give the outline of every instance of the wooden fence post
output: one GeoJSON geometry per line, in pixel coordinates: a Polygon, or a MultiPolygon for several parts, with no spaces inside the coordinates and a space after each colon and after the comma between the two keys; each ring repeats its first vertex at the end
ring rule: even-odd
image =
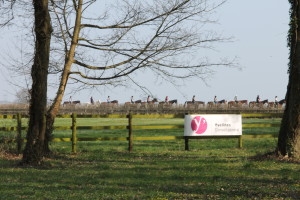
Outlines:
{"type": "Polygon", "coordinates": [[[77,130],[76,124],[76,120],[77,114],[76,113],[72,113],[72,152],[75,153],[76,153],[77,136],[76,130],[77,130]]]}
{"type": "Polygon", "coordinates": [[[242,139],[242,135],[240,135],[238,140],[239,142],[239,148],[242,148],[243,146],[242,139]]]}
{"type": "Polygon", "coordinates": [[[188,136],[184,136],[185,144],[185,150],[188,151],[189,151],[189,140],[188,136]]]}
{"type": "MultiPolygon", "coordinates": [[[[188,151],[189,151],[189,140],[188,136],[184,136],[185,144],[185,150],[188,151]]],[[[185,115],[188,115],[190,113],[185,113],[184,118],[185,120],[185,115]]]]}
{"type": "Polygon", "coordinates": [[[22,123],[21,119],[22,121],[21,115],[19,112],[17,115],[17,153],[20,154],[22,149],[22,123]]]}
{"type": "Polygon", "coordinates": [[[132,114],[130,113],[127,115],[128,119],[128,138],[129,142],[128,151],[131,152],[132,152],[133,146],[133,142],[132,127],[132,114]]]}

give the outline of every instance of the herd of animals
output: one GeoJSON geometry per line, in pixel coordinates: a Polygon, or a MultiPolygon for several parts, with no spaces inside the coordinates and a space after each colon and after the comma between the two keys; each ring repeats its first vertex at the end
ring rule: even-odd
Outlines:
{"type": "MultiPolygon", "coordinates": [[[[203,101],[195,101],[194,96],[192,100],[193,101],[187,101],[182,104],[183,107],[191,107],[191,106],[195,107],[210,108],[221,107],[225,108],[244,107],[255,108],[253,107],[264,108],[281,108],[286,104],[286,100],[284,99],[277,101],[277,98],[275,98],[275,101],[269,102],[268,99],[260,101],[259,97],[255,101],[241,100],[237,100],[235,97],[235,100],[231,101],[226,101],[225,99],[218,101],[215,99],[212,101],[207,102],[207,103],[203,101]]],[[[165,101],[158,101],[157,97],[150,100],[149,96],[148,95],[147,101],[137,100],[133,101],[133,99],[132,98],[130,102],[126,102],[121,105],[128,106],[145,106],[150,105],[155,106],[153,105],[164,106],[173,106],[178,105],[178,103],[177,99],[172,100],[168,100],[168,97],[165,98],[165,101]]],[[[94,101],[92,97],[91,96],[90,102],[86,103],[82,103],[79,101],[67,101],[63,102],[63,106],[74,105],[87,105],[91,106],[95,105],[106,106],[116,106],[120,105],[118,100],[114,100],[110,101],[108,96],[108,98],[106,102],[94,101]]]]}

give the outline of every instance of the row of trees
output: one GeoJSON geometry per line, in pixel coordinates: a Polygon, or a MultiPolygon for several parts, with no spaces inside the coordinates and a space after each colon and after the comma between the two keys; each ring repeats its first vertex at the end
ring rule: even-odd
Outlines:
{"type": "MultiPolygon", "coordinates": [[[[35,38],[33,62],[31,68],[32,86],[30,90],[31,95],[29,128],[27,134],[27,143],[23,155],[22,164],[40,164],[43,158],[51,153],[49,143],[53,128],[53,124],[66,89],[68,83],[80,83],[86,85],[108,85],[119,86],[130,81],[142,88],[142,84],[135,81],[138,72],[146,73],[152,73],[171,82],[175,80],[196,76],[202,79],[211,71],[211,67],[221,65],[226,66],[234,63],[224,60],[213,64],[207,59],[192,61],[190,55],[197,53],[199,49],[210,49],[213,43],[224,41],[227,39],[203,29],[204,25],[214,22],[210,19],[210,13],[225,2],[221,1],[216,4],[210,4],[203,0],[171,0],[163,1],[159,0],[145,1],[130,0],[114,1],[78,0],[66,1],[44,0],[32,0],[35,38]],[[52,73],[60,79],[56,96],[49,110],[46,109],[48,78],[52,73]]],[[[291,86],[293,80],[299,83],[299,77],[293,78],[291,74],[299,72],[299,64],[293,64],[294,60],[290,65],[290,81],[287,96],[288,103],[283,122],[294,122],[286,127],[282,124],[278,145],[278,152],[283,155],[300,157],[299,148],[299,101],[296,101],[297,92],[290,94],[294,90],[291,86]],[[297,104],[298,112],[291,116],[291,104],[294,109],[297,104]]],[[[6,26],[13,23],[15,8],[18,3],[25,2],[10,0],[1,0],[0,11],[7,17],[2,19],[1,26],[6,26]]],[[[291,27],[291,39],[294,31],[291,27]]],[[[294,51],[292,44],[290,52],[294,51]]]]}

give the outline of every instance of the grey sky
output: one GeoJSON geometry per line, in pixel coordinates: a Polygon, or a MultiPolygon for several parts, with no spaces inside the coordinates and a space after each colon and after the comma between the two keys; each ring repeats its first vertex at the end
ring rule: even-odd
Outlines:
{"type": "MultiPolygon", "coordinates": [[[[221,67],[216,70],[216,74],[206,81],[207,85],[202,81],[197,79],[186,81],[183,86],[176,88],[169,84],[156,81],[155,77],[148,77],[147,74],[141,74],[138,80],[143,80],[154,96],[163,99],[167,96],[171,99],[178,99],[181,104],[187,100],[191,100],[192,96],[196,94],[196,100],[207,101],[212,101],[213,96],[217,96],[219,100],[223,99],[232,100],[235,95],[240,99],[254,100],[257,95],[261,95],[261,99],[268,99],[273,102],[275,95],[280,99],[284,98],[286,90],[288,77],[287,73],[288,57],[288,51],[286,39],[287,35],[289,19],[289,3],[285,0],[228,0],[228,2],[219,9],[217,11],[216,15],[220,23],[213,28],[220,32],[225,36],[233,36],[235,41],[228,43],[223,43],[216,46],[216,51],[212,53],[212,57],[225,57],[232,58],[236,57],[241,69],[221,67]]],[[[146,95],[140,91],[121,88],[106,89],[96,90],[85,90],[72,94],[74,100],[80,100],[83,102],[88,102],[91,95],[96,100],[100,99],[104,102],[108,95],[113,99],[117,99],[121,102],[129,101],[132,94],[135,99],[145,99],[146,95]]],[[[18,89],[8,82],[13,75],[0,65],[0,101],[7,100],[11,101],[15,99],[15,94],[18,89]]],[[[0,54],[9,53],[13,53],[12,42],[16,42],[11,37],[7,41],[7,35],[0,36],[0,54]]],[[[49,91],[49,98],[53,97],[54,91],[49,91]]],[[[66,94],[65,99],[68,100],[69,94],[66,94]]]]}

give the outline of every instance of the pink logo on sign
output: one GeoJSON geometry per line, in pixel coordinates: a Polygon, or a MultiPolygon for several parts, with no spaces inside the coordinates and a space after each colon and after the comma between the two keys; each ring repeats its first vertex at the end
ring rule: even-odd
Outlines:
{"type": "Polygon", "coordinates": [[[196,118],[195,116],[191,122],[191,127],[193,131],[197,134],[203,134],[207,129],[207,122],[205,118],[200,116],[196,116],[196,118]]]}

